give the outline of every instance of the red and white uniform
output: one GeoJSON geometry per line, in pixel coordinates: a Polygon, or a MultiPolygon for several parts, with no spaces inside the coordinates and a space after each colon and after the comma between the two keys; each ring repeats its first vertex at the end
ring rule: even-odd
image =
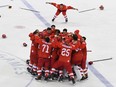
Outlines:
{"type": "Polygon", "coordinates": [[[87,53],[86,42],[84,41],[82,42],[81,43],[80,48],[83,54],[83,56],[81,64],[81,68],[83,69],[87,68],[86,67],[87,53]]]}
{"type": "Polygon", "coordinates": [[[32,41],[31,45],[30,56],[30,65],[34,65],[37,66],[38,62],[38,53],[37,55],[38,50],[37,49],[38,45],[35,41],[35,35],[32,33],[30,33],[29,36],[31,41],[32,41]]]}
{"type": "Polygon", "coordinates": [[[74,51],[73,51],[71,60],[71,64],[74,65],[81,65],[82,60],[83,58],[83,54],[81,50],[80,49],[80,45],[81,45],[79,41],[78,40],[75,44],[79,45],[79,48],[74,51]]]}
{"type": "Polygon", "coordinates": [[[61,4],[52,3],[51,4],[57,8],[57,12],[55,14],[54,18],[56,18],[62,11],[63,16],[66,18],[67,18],[66,11],[70,9],[74,9],[72,8],[74,7],[70,6],[63,5],[63,8],[61,10],[60,5],[61,4]]]}
{"type": "Polygon", "coordinates": [[[45,31],[42,32],[43,37],[48,37],[53,33],[48,33],[46,29],[45,31]]]}
{"type": "MultiPolygon", "coordinates": [[[[52,67],[54,63],[58,60],[59,57],[58,52],[59,48],[54,48],[52,49],[51,60],[51,67],[52,67]]],[[[55,37],[55,35],[53,39],[52,37],[52,42],[57,43],[59,41],[61,41],[59,36],[55,37]]]]}
{"type": "Polygon", "coordinates": [[[86,67],[86,63],[87,55],[86,42],[85,41],[81,42],[81,43],[78,50],[73,53],[72,55],[71,64],[74,65],[78,65],[83,69],[87,68],[86,67]]]}
{"type": "MultiPolygon", "coordinates": [[[[78,51],[72,54],[71,64],[73,65],[77,65],[74,67],[79,66],[79,70],[81,75],[83,76],[87,75],[87,65],[86,67],[87,53],[86,43],[87,42],[83,41],[81,43],[78,51]]],[[[76,71],[76,73],[77,73],[77,72],[76,71]]]]}
{"type": "Polygon", "coordinates": [[[74,32],[77,36],[78,37],[78,41],[81,41],[82,40],[82,36],[79,34],[79,30],[75,30],[75,32],[74,32]]]}
{"type": "Polygon", "coordinates": [[[74,75],[72,71],[72,68],[70,63],[72,51],[73,50],[79,47],[74,45],[69,45],[69,46],[61,43],[56,45],[58,46],[58,49],[59,47],[61,51],[59,56],[59,60],[53,65],[52,70],[55,71],[53,70],[58,68],[61,67],[65,68],[68,73],[70,77],[74,78],[74,75]]]}
{"type": "Polygon", "coordinates": [[[40,74],[41,76],[43,66],[45,70],[45,76],[48,76],[49,72],[50,64],[50,59],[52,48],[52,43],[48,42],[50,43],[45,42],[45,40],[41,39],[37,37],[36,36],[36,41],[39,45],[38,52],[39,57],[38,60],[38,71],[37,71],[39,76],[40,74]]]}

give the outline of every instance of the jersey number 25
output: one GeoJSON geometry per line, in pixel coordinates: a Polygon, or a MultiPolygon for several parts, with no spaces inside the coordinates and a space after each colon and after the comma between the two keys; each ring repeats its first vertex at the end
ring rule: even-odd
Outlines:
{"type": "Polygon", "coordinates": [[[61,55],[64,56],[68,57],[70,54],[70,49],[62,48],[61,55]]]}

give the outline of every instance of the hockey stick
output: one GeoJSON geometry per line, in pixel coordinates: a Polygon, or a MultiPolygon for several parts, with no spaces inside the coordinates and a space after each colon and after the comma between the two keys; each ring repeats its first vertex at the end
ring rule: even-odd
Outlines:
{"type": "Polygon", "coordinates": [[[88,9],[80,11],[78,12],[81,13],[89,11],[96,10],[96,8],[91,8],[93,9],[88,9]]]}
{"type": "Polygon", "coordinates": [[[92,52],[92,50],[87,50],[87,52],[92,52]]]}
{"type": "Polygon", "coordinates": [[[23,8],[19,8],[21,9],[34,12],[38,12],[39,14],[39,11],[29,9],[23,8]]]}
{"type": "Polygon", "coordinates": [[[107,59],[103,59],[91,61],[92,62],[97,62],[102,61],[111,60],[113,58],[105,58],[107,59]]]}
{"type": "Polygon", "coordinates": [[[8,5],[3,5],[1,6],[0,7],[0,8],[10,6],[8,5]]]}

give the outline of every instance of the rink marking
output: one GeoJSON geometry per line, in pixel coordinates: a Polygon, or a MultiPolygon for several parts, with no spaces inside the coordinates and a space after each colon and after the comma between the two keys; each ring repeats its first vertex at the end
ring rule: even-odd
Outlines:
{"type": "MultiPolygon", "coordinates": [[[[107,87],[115,87],[101,74],[95,67],[91,66],[88,66],[90,70],[102,83],[107,87]]],[[[46,22],[48,21],[43,18],[45,17],[43,17],[39,14],[37,14],[34,12],[33,12],[39,20],[47,26],[50,26],[50,23],[46,22]]],[[[26,0],[20,0],[30,9],[35,10],[26,0]]]]}
{"type": "MultiPolygon", "coordinates": [[[[25,69],[24,67],[26,66],[23,64],[19,62],[18,62],[18,60],[21,60],[22,62],[25,62],[26,65],[26,62],[25,62],[26,61],[20,58],[21,58],[14,55],[4,51],[2,51],[0,50],[0,60],[4,60],[4,61],[7,61],[11,66],[13,66],[13,68],[15,70],[15,74],[20,75],[25,73],[25,74],[28,74],[28,72],[25,69]],[[25,71],[23,71],[24,69],[25,71]],[[19,59],[17,60],[17,59],[19,59]],[[20,71],[22,71],[20,72],[20,71]]],[[[32,82],[33,81],[34,77],[31,78],[31,80],[29,80],[29,82],[24,87],[28,87],[32,82]]]]}
{"type": "Polygon", "coordinates": [[[35,77],[31,78],[31,79],[25,87],[29,87],[29,86],[32,82],[34,78],[35,77]]]}
{"type": "Polygon", "coordinates": [[[92,65],[88,65],[89,68],[94,75],[107,87],[114,87],[102,74],[94,67],[92,65]]]}
{"type": "MultiPolygon", "coordinates": [[[[50,22],[49,24],[46,19],[39,13],[35,12],[32,11],[37,18],[44,24],[45,24],[45,26],[49,27],[50,26],[50,22]]],[[[21,0],[25,5],[26,6],[30,9],[36,11],[26,0],[21,0]]]]}

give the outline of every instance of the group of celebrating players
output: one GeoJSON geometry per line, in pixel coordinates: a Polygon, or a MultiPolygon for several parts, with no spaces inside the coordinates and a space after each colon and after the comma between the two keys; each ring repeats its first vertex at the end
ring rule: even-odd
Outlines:
{"type": "Polygon", "coordinates": [[[66,28],[61,31],[58,28],[57,30],[55,25],[51,25],[51,26],[46,29],[45,29],[42,31],[36,30],[33,32],[29,34],[30,39],[32,43],[31,42],[30,56],[30,60],[29,65],[27,68],[27,69],[32,75],[36,75],[36,80],[41,80],[43,77],[45,81],[52,80],[58,79],[56,80],[61,81],[63,81],[67,76],[68,80],[72,81],[73,84],[75,84],[75,80],[76,78],[80,78],[80,80],[83,80],[88,78],[88,76],[86,64],[87,54],[86,41],[86,37],[82,36],[79,34],[79,30],[75,30],[73,34],[73,32],[68,32],[66,28]]]}

